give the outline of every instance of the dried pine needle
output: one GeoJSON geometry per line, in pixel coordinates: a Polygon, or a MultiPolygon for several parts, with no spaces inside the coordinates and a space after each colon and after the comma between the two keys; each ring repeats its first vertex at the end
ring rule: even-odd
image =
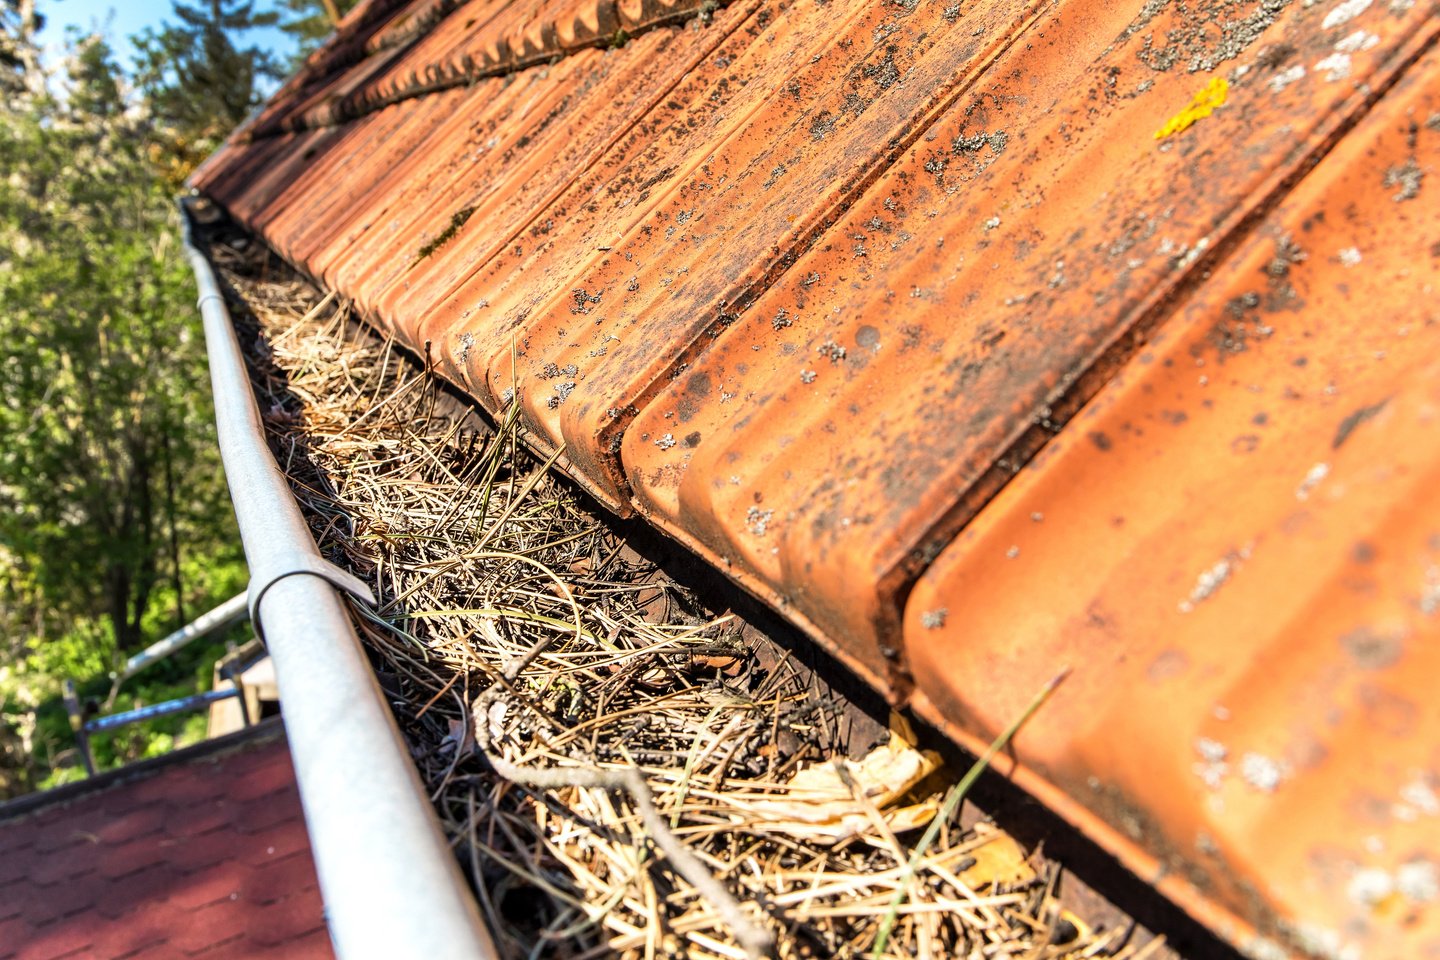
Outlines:
{"type": "Polygon", "coordinates": [[[354,617],[440,818],[506,957],[538,958],[743,957],[763,949],[777,957],[1039,956],[1071,960],[1108,951],[1113,936],[1088,931],[1067,945],[1041,940],[1056,906],[1042,878],[1022,884],[967,884],[966,863],[996,834],[948,829],[906,865],[897,865],[897,840],[872,829],[862,840],[826,845],[808,837],[760,832],[747,802],[782,799],[797,768],[835,759],[839,698],[785,652],[710,610],[624,545],[548,467],[527,455],[517,439],[518,409],[509,404],[491,429],[442,396],[432,372],[359,326],[343,300],[320,294],[254,244],[222,242],[210,252],[232,292],[231,308],[250,358],[262,419],[324,554],[368,580],[381,600],[380,610],[354,609],[354,617]]]}

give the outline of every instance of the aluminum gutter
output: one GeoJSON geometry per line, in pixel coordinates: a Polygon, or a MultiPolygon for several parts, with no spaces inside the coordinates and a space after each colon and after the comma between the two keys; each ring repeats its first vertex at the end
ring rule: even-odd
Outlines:
{"type": "Polygon", "coordinates": [[[341,959],[423,957],[429,960],[494,958],[496,950],[445,839],[336,588],[374,602],[364,583],[323,561],[268,447],[235,331],[207,258],[191,241],[189,205],[180,200],[185,249],[197,279],[214,395],[219,444],[250,570],[250,606],[253,622],[274,660],[288,738],[332,939],[341,959]]]}

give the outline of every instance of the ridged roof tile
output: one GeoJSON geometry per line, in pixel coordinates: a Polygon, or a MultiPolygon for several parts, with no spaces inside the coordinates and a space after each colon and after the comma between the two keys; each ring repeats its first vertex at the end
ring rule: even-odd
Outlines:
{"type": "Polygon", "coordinates": [[[1433,179],[1440,175],[1440,9],[1432,2],[1212,0],[1178,3],[742,0],[729,4],[475,1],[378,6],[356,21],[196,176],[196,185],[496,413],[515,401],[526,437],[617,513],[638,512],[772,604],[895,700],[909,701],[972,747],[994,734],[1061,665],[1076,673],[1017,746],[1025,785],[1242,947],[1401,955],[1440,938],[1426,899],[1365,898],[1383,872],[1393,894],[1436,864],[1440,825],[1398,795],[1440,788],[1439,718],[1423,695],[1440,602],[1440,522],[1422,494],[1436,480],[1435,309],[1440,253],[1433,179]]]}

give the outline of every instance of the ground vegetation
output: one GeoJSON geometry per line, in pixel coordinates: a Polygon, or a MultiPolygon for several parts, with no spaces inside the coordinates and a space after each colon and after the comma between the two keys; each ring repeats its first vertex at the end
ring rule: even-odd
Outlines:
{"type": "MultiPolygon", "coordinates": [[[[244,569],[215,444],[203,343],[172,197],[192,165],[259,100],[259,81],[275,71],[266,55],[233,39],[266,18],[234,0],[175,6],[176,24],[138,39],[143,61],[135,72],[124,69],[104,35],[70,33],[63,54],[41,50],[36,39],[44,17],[33,0],[0,0],[0,324],[0,798],[78,775],[58,685],[73,678],[89,696],[108,693],[110,674],[125,658],[244,586],[244,569]]],[[[102,765],[146,755],[203,732],[203,718],[181,716],[96,742],[102,765]]],[[[191,651],[181,661],[131,682],[113,705],[160,699],[211,685],[206,651],[191,651]]]]}

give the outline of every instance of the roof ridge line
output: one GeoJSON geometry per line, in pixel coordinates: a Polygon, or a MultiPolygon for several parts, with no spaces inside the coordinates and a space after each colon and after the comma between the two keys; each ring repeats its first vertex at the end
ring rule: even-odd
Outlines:
{"type": "MultiPolygon", "coordinates": [[[[483,48],[480,60],[470,53],[445,63],[431,64],[411,74],[397,90],[383,94],[361,91],[336,98],[297,116],[292,115],[246,132],[236,143],[245,143],[286,134],[337,126],[377,112],[395,104],[492,79],[511,77],[534,67],[552,65],[583,50],[599,47],[617,48],[646,33],[700,19],[706,23],[715,10],[729,5],[731,0],[582,0],[571,16],[518,25],[483,48]],[[581,10],[587,6],[594,11],[593,23],[586,23],[581,10]]],[[[367,43],[367,55],[415,43],[463,4],[456,0],[436,0],[422,26],[404,29],[401,38],[391,42],[384,33],[367,43]]]]}

